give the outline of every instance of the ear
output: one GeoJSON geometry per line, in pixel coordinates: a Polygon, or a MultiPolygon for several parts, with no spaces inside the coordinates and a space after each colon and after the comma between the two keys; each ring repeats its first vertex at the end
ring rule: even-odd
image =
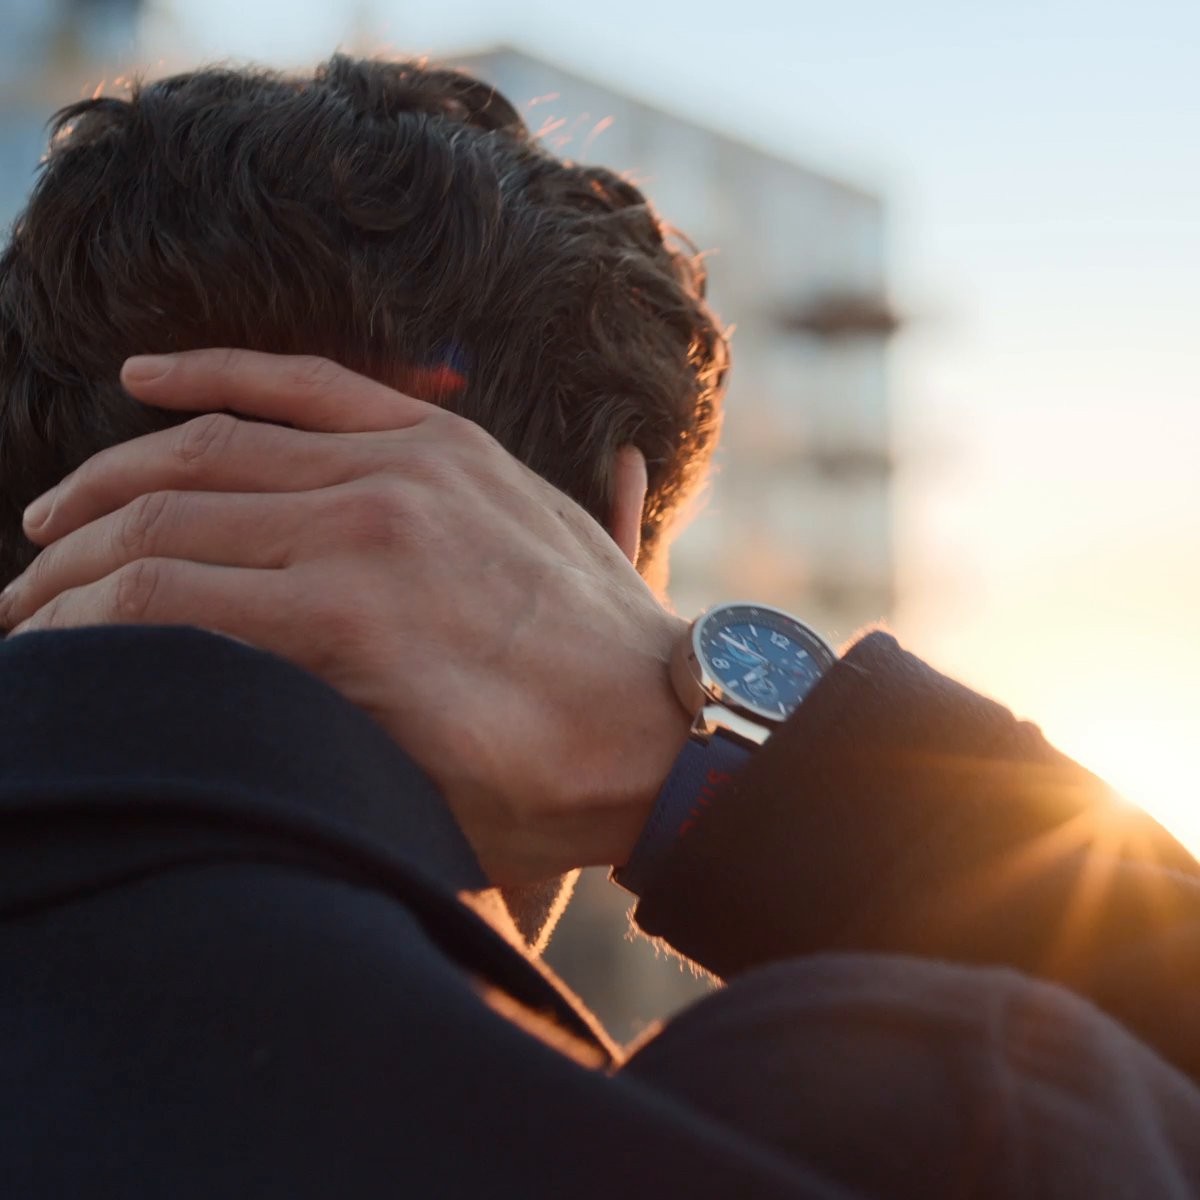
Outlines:
{"type": "Polygon", "coordinates": [[[610,534],[621,550],[632,563],[637,562],[643,513],[648,486],[648,473],[644,454],[634,445],[624,445],[617,451],[613,468],[613,487],[608,526],[610,534]]]}

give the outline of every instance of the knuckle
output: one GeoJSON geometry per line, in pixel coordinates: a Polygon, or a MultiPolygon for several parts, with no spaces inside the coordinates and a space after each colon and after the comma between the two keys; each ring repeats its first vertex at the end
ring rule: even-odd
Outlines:
{"type": "Polygon", "coordinates": [[[116,573],[114,582],[113,615],[119,621],[130,623],[144,623],[151,617],[156,598],[162,591],[164,567],[160,560],[142,559],[121,569],[116,573]]]}
{"type": "Polygon", "coordinates": [[[214,358],[211,363],[218,374],[233,374],[242,366],[245,355],[243,350],[233,347],[226,347],[213,350],[214,358]]]}
{"type": "Polygon", "coordinates": [[[467,476],[477,476],[487,472],[496,452],[503,452],[499,444],[488,431],[473,421],[447,412],[429,419],[432,435],[408,440],[401,448],[402,460],[397,462],[405,477],[432,485],[440,490],[457,488],[467,476]]]}
{"type": "Polygon", "coordinates": [[[447,432],[452,444],[471,452],[489,453],[499,448],[499,444],[490,432],[480,424],[470,419],[452,414],[446,414],[453,419],[447,425],[447,432]]]}
{"type": "Polygon", "coordinates": [[[312,633],[310,648],[313,669],[319,674],[329,671],[344,670],[347,665],[378,654],[379,640],[377,624],[362,593],[353,591],[343,583],[339,589],[319,588],[309,590],[305,603],[305,625],[312,633]]]}
{"type": "Polygon", "coordinates": [[[402,468],[404,482],[425,485],[443,494],[455,490],[461,481],[463,469],[459,453],[460,447],[448,448],[444,446],[418,442],[405,454],[402,468]]]}
{"type": "Polygon", "coordinates": [[[337,517],[339,535],[357,545],[373,549],[387,549],[402,541],[414,517],[415,498],[412,489],[402,480],[394,478],[381,478],[373,481],[370,486],[349,490],[338,500],[337,517]]]}
{"type": "Polygon", "coordinates": [[[56,493],[55,509],[59,509],[67,506],[68,501],[74,504],[90,505],[103,495],[110,473],[107,451],[101,451],[83,463],[59,484],[56,493]]]}
{"type": "Polygon", "coordinates": [[[318,356],[299,356],[291,366],[291,379],[293,386],[302,391],[309,392],[320,392],[325,390],[342,376],[342,368],[331,360],[318,356]]]}
{"type": "Polygon", "coordinates": [[[53,579],[60,552],[60,544],[55,543],[42,550],[32,561],[18,581],[15,581],[14,598],[27,604],[30,599],[42,595],[49,581],[53,579]]]}
{"type": "Polygon", "coordinates": [[[235,435],[239,423],[237,419],[227,413],[208,413],[187,422],[180,427],[176,449],[177,458],[185,468],[192,469],[220,455],[235,435]]]}
{"type": "Polygon", "coordinates": [[[153,492],[141,495],[129,505],[123,518],[117,522],[114,532],[115,550],[120,554],[136,557],[142,557],[153,544],[166,522],[166,517],[171,504],[170,492],[153,492]]]}
{"type": "Polygon", "coordinates": [[[64,603],[61,596],[56,596],[41,607],[21,623],[21,631],[26,632],[36,630],[48,630],[66,627],[69,623],[64,617],[64,603]]]}

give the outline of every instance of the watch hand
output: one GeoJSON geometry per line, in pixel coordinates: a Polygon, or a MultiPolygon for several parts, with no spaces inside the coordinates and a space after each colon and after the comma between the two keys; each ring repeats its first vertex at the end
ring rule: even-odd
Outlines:
{"type": "Polygon", "coordinates": [[[751,649],[749,645],[734,638],[725,631],[721,630],[719,636],[722,638],[730,645],[745,653],[758,658],[765,662],[766,660],[765,656],[751,649]]]}

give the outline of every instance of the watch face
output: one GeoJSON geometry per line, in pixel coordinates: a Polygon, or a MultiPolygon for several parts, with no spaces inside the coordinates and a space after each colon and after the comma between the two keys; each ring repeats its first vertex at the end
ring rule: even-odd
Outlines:
{"type": "Polygon", "coordinates": [[[695,626],[694,650],[710,686],[722,703],[746,710],[759,717],[778,723],[791,714],[835,660],[833,653],[818,635],[794,618],[779,610],[751,605],[725,605],[711,611],[695,626]]]}

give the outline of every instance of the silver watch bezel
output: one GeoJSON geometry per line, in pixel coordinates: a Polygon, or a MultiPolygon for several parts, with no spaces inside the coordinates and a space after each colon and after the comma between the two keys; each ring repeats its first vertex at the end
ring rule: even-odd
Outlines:
{"type": "Polygon", "coordinates": [[[706,724],[716,723],[735,730],[756,741],[761,741],[772,730],[789,719],[760,710],[729,693],[707,667],[700,649],[700,635],[707,623],[721,612],[732,609],[746,609],[752,613],[769,613],[798,625],[825,655],[822,674],[837,662],[837,655],[829,642],[807,623],[785,610],[755,601],[730,601],[711,606],[692,622],[685,637],[680,639],[672,660],[672,682],[681,702],[692,715],[706,724]],[[725,715],[730,714],[737,720],[729,721],[725,715]]]}

